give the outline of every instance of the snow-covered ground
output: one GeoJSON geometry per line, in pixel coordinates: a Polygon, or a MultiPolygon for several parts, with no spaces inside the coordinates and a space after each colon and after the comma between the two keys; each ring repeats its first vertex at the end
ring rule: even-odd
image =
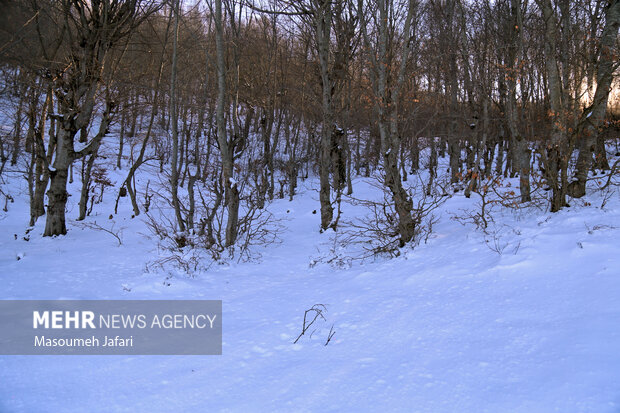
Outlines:
{"type": "MultiPolygon", "coordinates": [[[[28,220],[27,195],[13,190],[16,200],[0,218],[0,299],[223,299],[224,340],[222,356],[0,356],[0,412],[185,412],[200,411],[261,412],[349,411],[458,412],[619,412],[620,408],[620,201],[616,193],[602,210],[600,195],[590,196],[591,207],[580,203],[553,215],[542,210],[497,213],[491,236],[449,218],[464,208],[473,208],[476,196],[469,200],[459,193],[448,200],[439,210],[440,220],[428,242],[393,259],[356,261],[342,268],[327,263],[335,233],[318,234],[319,220],[316,183],[311,180],[304,182],[295,201],[278,200],[268,207],[281,221],[280,244],[256,248],[254,260],[213,265],[191,277],[173,269],[165,271],[152,265],[161,255],[141,216],[132,220],[127,200],[122,200],[120,213],[110,220],[114,198],[110,191],[88,220],[106,228],[122,229],[122,246],[107,232],[79,228],[70,220],[68,236],[53,239],[42,237],[44,218],[25,236],[28,220]],[[315,304],[327,305],[326,319],[313,334],[293,343],[301,330],[304,311],[315,304]],[[328,345],[324,345],[332,325],[335,334],[328,345]]],[[[361,178],[354,182],[355,197],[374,197],[372,187],[361,178]]],[[[347,203],[343,207],[344,219],[360,212],[347,203]]],[[[72,196],[68,218],[77,217],[76,195],[72,196]]],[[[112,180],[119,180],[123,174],[111,173],[112,180]]]]}

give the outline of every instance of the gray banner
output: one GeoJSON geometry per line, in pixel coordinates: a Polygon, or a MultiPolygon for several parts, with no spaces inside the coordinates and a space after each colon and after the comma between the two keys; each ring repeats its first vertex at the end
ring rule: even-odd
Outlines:
{"type": "Polygon", "coordinates": [[[214,300],[0,300],[0,354],[5,355],[222,355],[222,302],[214,300]]]}

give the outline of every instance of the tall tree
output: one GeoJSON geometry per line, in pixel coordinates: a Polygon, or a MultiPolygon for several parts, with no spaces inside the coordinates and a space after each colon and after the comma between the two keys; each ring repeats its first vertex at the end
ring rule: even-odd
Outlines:
{"type": "Polygon", "coordinates": [[[62,235],[66,234],[65,211],[67,199],[67,184],[70,167],[75,160],[93,153],[103,136],[98,134],[80,150],[75,150],[75,138],[78,131],[88,127],[94,112],[96,95],[101,85],[101,75],[109,50],[132,31],[147,15],[155,11],[157,7],[152,1],[130,0],[126,1],[110,0],[64,0],[55,3],[58,18],[66,33],[66,55],[65,66],[54,75],[53,87],[59,103],[58,121],[59,125],[54,160],[48,168],[50,172],[50,184],[48,192],[48,208],[44,236],[62,235]]]}
{"type": "Polygon", "coordinates": [[[578,198],[584,196],[586,192],[586,182],[592,159],[592,155],[599,131],[604,119],[607,110],[609,95],[612,83],[614,70],[618,67],[619,57],[617,46],[617,38],[620,25],[620,0],[605,1],[605,25],[602,33],[598,50],[598,62],[596,62],[596,89],[592,103],[589,107],[584,110],[577,133],[581,140],[575,175],[576,180],[569,185],[569,195],[578,198]]]}
{"type": "Polygon", "coordinates": [[[237,227],[239,215],[239,193],[238,184],[233,175],[234,171],[234,154],[236,143],[236,136],[229,138],[226,126],[227,100],[227,83],[226,48],[224,42],[224,23],[222,7],[223,0],[215,0],[214,15],[215,23],[216,45],[217,90],[216,117],[218,147],[220,152],[222,165],[222,173],[221,177],[224,190],[224,201],[227,208],[227,220],[225,232],[225,246],[228,247],[234,245],[237,235],[237,227]]]}
{"type": "Polygon", "coordinates": [[[415,233],[415,225],[412,215],[413,204],[411,197],[403,186],[399,167],[401,140],[399,129],[399,104],[411,47],[411,24],[417,4],[416,0],[409,0],[402,10],[391,0],[376,0],[374,8],[366,13],[362,0],[358,0],[358,14],[366,16],[377,16],[373,40],[367,22],[367,18],[362,18],[361,27],[368,58],[371,64],[371,75],[375,103],[378,115],[378,124],[381,141],[381,152],[385,174],[385,185],[390,190],[395,209],[398,215],[398,231],[400,247],[411,241],[415,233]],[[397,31],[398,16],[404,17],[400,42],[397,31]],[[376,49],[378,53],[371,52],[376,49]]]}
{"type": "Polygon", "coordinates": [[[177,73],[178,51],[179,18],[180,6],[180,0],[176,0],[173,5],[175,18],[174,21],[173,46],[170,85],[170,109],[172,144],[170,179],[172,201],[172,205],[174,209],[177,224],[181,232],[185,232],[185,223],[181,214],[181,208],[178,194],[179,176],[178,164],[179,156],[179,135],[178,116],[177,109],[178,105],[177,98],[177,73]]]}
{"type": "Polygon", "coordinates": [[[513,152],[513,157],[516,168],[519,172],[521,201],[526,202],[531,200],[530,189],[530,151],[527,140],[519,130],[518,121],[519,117],[518,113],[519,109],[516,97],[517,81],[521,75],[523,54],[523,11],[524,5],[522,0],[510,0],[510,7],[509,22],[506,26],[509,41],[507,49],[505,76],[507,85],[506,114],[506,120],[511,141],[511,148],[513,152]]]}
{"type": "Polygon", "coordinates": [[[562,82],[559,69],[560,63],[557,52],[558,42],[558,20],[551,0],[536,0],[542,11],[544,26],[544,52],[546,63],[545,67],[547,78],[549,101],[549,108],[548,117],[551,124],[551,135],[546,146],[541,152],[545,168],[545,178],[552,192],[551,211],[555,213],[566,205],[567,177],[569,144],[566,132],[567,102],[563,99],[562,82]]]}

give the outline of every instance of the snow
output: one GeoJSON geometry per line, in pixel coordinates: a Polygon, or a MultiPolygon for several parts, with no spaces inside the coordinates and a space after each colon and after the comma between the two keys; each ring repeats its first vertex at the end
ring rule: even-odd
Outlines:
{"type": "MultiPolygon", "coordinates": [[[[128,199],[122,199],[118,215],[107,219],[114,207],[114,194],[106,192],[103,205],[95,205],[95,216],[87,218],[106,228],[122,228],[122,246],[111,234],[75,225],[77,196],[70,197],[68,236],[43,239],[44,219],[40,219],[25,241],[28,220],[27,193],[23,186],[11,188],[16,200],[0,218],[0,299],[223,299],[224,335],[223,356],[0,356],[0,412],[48,412],[295,411],[512,412],[617,412],[620,408],[620,201],[616,193],[602,210],[600,195],[555,214],[535,209],[519,212],[499,211],[489,235],[450,219],[450,215],[474,206],[475,201],[457,193],[442,206],[430,240],[394,259],[354,260],[346,268],[327,264],[338,232],[319,233],[317,181],[302,182],[295,200],[277,200],[268,208],[283,224],[279,243],[257,250],[261,256],[248,262],[229,260],[189,276],[176,269],[163,270],[151,264],[161,255],[141,216],[133,219],[128,199]],[[301,332],[304,311],[316,304],[326,304],[325,321],[317,321],[317,330],[292,344],[301,332]],[[502,247],[501,254],[490,248],[495,241],[502,247]],[[336,335],[325,345],[332,324],[336,335]]],[[[366,179],[354,181],[355,197],[376,198],[376,190],[366,179]]],[[[361,214],[361,207],[343,203],[343,218],[361,214]]],[[[111,171],[118,185],[124,173],[111,171]]]]}

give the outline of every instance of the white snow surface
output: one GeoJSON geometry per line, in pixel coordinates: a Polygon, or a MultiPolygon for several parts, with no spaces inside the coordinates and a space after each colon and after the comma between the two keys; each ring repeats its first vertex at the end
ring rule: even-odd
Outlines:
{"type": "MultiPolygon", "coordinates": [[[[223,299],[223,356],[0,356],[0,412],[431,412],[620,412],[620,200],[616,193],[601,210],[598,195],[555,214],[539,210],[504,212],[495,217],[501,255],[488,246],[494,239],[450,219],[450,213],[472,207],[475,201],[457,194],[444,204],[430,240],[394,259],[357,260],[342,269],[325,263],[337,232],[319,233],[317,183],[311,180],[301,184],[300,193],[293,201],[277,200],[268,207],[275,217],[283,220],[279,244],[256,248],[254,260],[212,265],[191,277],[181,271],[144,270],[161,255],[141,216],[132,219],[127,198],[121,199],[121,211],[110,220],[115,194],[109,192],[86,221],[122,231],[122,246],[108,233],[75,226],[77,195],[70,197],[68,236],[42,239],[45,217],[25,236],[28,220],[27,192],[23,189],[0,219],[0,299],[223,299]],[[312,335],[293,342],[300,332],[304,311],[318,302],[327,306],[326,318],[312,335]],[[329,345],[324,345],[331,325],[336,332],[329,345]]],[[[373,190],[363,178],[354,182],[355,197],[373,197],[373,190]]],[[[357,213],[356,207],[344,203],[343,219],[357,213]]],[[[125,172],[111,172],[114,181],[120,182],[125,172]]]]}

